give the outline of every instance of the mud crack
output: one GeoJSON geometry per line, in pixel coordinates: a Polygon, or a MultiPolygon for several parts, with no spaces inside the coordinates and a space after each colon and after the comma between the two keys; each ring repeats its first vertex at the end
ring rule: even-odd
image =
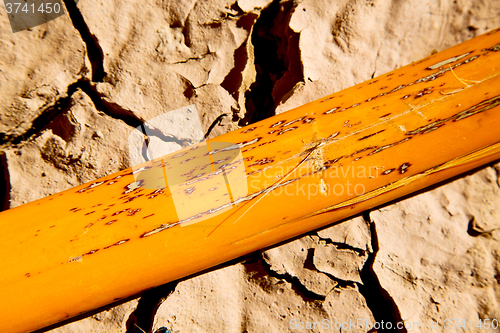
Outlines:
{"type": "Polygon", "coordinates": [[[282,100],[293,88],[298,82],[303,80],[302,64],[300,60],[299,39],[299,34],[294,32],[289,26],[290,18],[297,4],[295,1],[274,0],[269,6],[262,10],[260,17],[256,20],[251,37],[251,41],[254,47],[255,66],[257,74],[256,80],[251,86],[245,97],[246,116],[240,121],[240,127],[273,116],[276,108],[282,100]]]}
{"type": "Polygon", "coordinates": [[[245,13],[238,18],[236,25],[244,29],[249,32],[249,36],[247,38],[234,52],[233,58],[234,62],[234,66],[226,76],[221,84],[221,85],[238,103],[238,108],[233,110],[233,114],[232,121],[236,122],[240,120],[239,112],[245,109],[245,101],[244,94],[249,91],[250,86],[255,82],[254,70],[255,72],[254,63],[253,46],[251,42],[252,34],[255,23],[260,14],[260,10],[256,12],[245,13]]]}
{"type": "Polygon", "coordinates": [[[211,124],[205,134],[204,137],[206,139],[208,138],[211,132],[216,125],[220,125],[224,117],[230,115],[226,113],[222,113],[224,114],[219,115],[211,124]]]}
{"type": "Polygon", "coordinates": [[[135,128],[139,126],[145,122],[145,120],[135,115],[133,111],[124,108],[114,103],[111,103],[102,98],[100,94],[96,90],[94,84],[88,81],[83,81],[83,80],[79,82],[78,87],[85,93],[89,96],[97,110],[104,113],[112,118],[121,120],[131,127],[135,128]]]}
{"type": "Polygon", "coordinates": [[[326,242],[324,243],[333,245],[338,249],[345,250],[349,250],[354,252],[360,256],[367,254],[368,251],[357,248],[352,246],[345,243],[337,242],[333,241],[329,238],[324,238],[319,235],[317,231],[313,234],[318,237],[320,241],[326,242]]]}
{"type": "Polygon", "coordinates": [[[74,26],[78,31],[87,48],[87,52],[92,68],[92,82],[102,82],[106,74],[103,67],[104,57],[102,49],[99,44],[96,36],[90,32],[90,30],[83,17],[74,0],[63,0],[71,20],[74,26]]]}
{"type": "MultiPolygon", "coordinates": [[[[142,295],[135,310],[129,317],[126,323],[126,333],[151,333],[153,326],[156,313],[160,305],[170,296],[177,286],[177,280],[146,291],[142,295]]],[[[162,330],[160,328],[157,332],[162,330]]]]}
{"type": "Polygon", "coordinates": [[[12,145],[16,145],[30,138],[38,133],[51,123],[58,115],[66,111],[70,106],[71,98],[81,84],[80,81],[78,81],[68,86],[67,90],[64,96],[57,99],[55,103],[44,110],[33,120],[30,128],[22,134],[15,136],[17,135],[0,134],[0,148],[12,145]]]}
{"type": "Polygon", "coordinates": [[[6,157],[4,152],[0,151],[0,211],[7,210],[10,206],[10,189],[11,189],[9,173],[6,157]]]}
{"type": "Polygon", "coordinates": [[[281,274],[277,272],[272,269],[270,264],[266,262],[263,257],[264,253],[261,253],[260,258],[258,258],[258,265],[270,276],[280,280],[283,280],[291,284],[292,288],[295,292],[298,295],[306,302],[324,301],[327,296],[320,295],[316,293],[311,291],[304,286],[297,277],[289,274],[290,273],[281,274]]]}
{"type": "Polygon", "coordinates": [[[75,92],[79,89],[89,96],[93,103],[97,111],[101,112],[115,119],[121,120],[129,126],[134,128],[140,126],[144,121],[134,115],[131,111],[120,108],[103,100],[95,90],[91,82],[87,80],[81,79],[68,86],[66,93],[56,101],[53,105],[48,107],[43,111],[33,120],[30,128],[22,134],[16,136],[4,134],[0,137],[0,149],[5,147],[18,145],[38,135],[48,126],[52,123],[57,116],[67,111],[72,105],[72,98],[75,92]]]}
{"type": "Polygon", "coordinates": [[[379,280],[374,271],[373,267],[376,256],[380,248],[375,223],[371,219],[369,215],[369,211],[363,212],[363,217],[366,223],[368,223],[370,227],[373,253],[369,256],[361,273],[361,277],[363,284],[358,284],[359,290],[365,299],[367,304],[377,323],[384,323],[384,328],[388,327],[387,322],[393,324],[388,326],[393,328],[391,329],[386,329],[385,332],[390,332],[407,333],[406,328],[397,329],[396,327],[397,323],[404,323],[399,310],[394,300],[384,288],[381,285],[379,280]]]}

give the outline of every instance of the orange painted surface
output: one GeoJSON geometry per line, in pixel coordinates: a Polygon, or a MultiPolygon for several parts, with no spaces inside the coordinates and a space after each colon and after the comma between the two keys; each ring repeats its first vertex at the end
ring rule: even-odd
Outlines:
{"type": "Polygon", "coordinates": [[[32,331],[138,293],[144,290],[191,274],[353,215],[500,158],[500,31],[496,30],[392,72],[295,109],[211,140],[208,146],[193,146],[135,168],[129,169],[52,196],[0,213],[0,266],[0,331],[14,333],[32,331]]]}

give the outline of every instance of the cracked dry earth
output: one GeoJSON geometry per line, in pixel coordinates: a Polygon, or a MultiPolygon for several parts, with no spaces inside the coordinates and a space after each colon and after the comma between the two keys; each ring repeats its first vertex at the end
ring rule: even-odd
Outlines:
{"type": "MultiPolygon", "coordinates": [[[[0,203],[5,210],[132,166],[126,138],[135,126],[166,112],[195,103],[204,132],[214,123],[210,136],[215,136],[284,111],[384,73],[500,26],[500,1],[430,0],[245,0],[81,1],[63,0],[68,14],[24,32],[12,33],[4,8],[0,8],[0,181],[0,203]]],[[[425,323],[420,329],[403,329],[399,331],[444,332],[444,319],[474,320],[500,318],[500,164],[493,164],[422,193],[261,252],[255,253],[182,281],[147,291],[142,297],[44,331],[56,333],[133,332],[166,332],[366,332],[370,329],[293,329],[293,323],[320,322],[325,319],[341,323],[353,320],[425,323]],[[428,328],[428,321],[439,322],[437,329],[428,328]]],[[[454,331],[481,332],[486,330],[461,328],[454,331]]]]}

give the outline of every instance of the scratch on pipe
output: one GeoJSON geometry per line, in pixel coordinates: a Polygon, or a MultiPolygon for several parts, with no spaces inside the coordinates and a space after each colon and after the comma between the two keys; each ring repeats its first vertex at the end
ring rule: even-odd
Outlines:
{"type": "Polygon", "coordinates": [[[491,153],[498,151],[500,147],[500,143],[495,144],[466,155],[454,159],[443,164],[406,178],[401,179],[385,186],[378,188],[363,195],[347,200],[343,202],[317,211],[300,218],[300,220],[316,215],[348,206],[362,202],[373,198],[382,194],[406,185],[429,175],[443,170],[462,165],[487,156],[491,153]]]}
{"type": "MultiPolygon", "coordinates": [[[[236,219],[233,223],[234,224],[237,222],[249,211],[261,200],[268,194],[275,189],[292,174],[298,169],[321,147],[338,135],[338,131],[337,133],[317,143],[312,147],[307,149],[308,153],[293,169],[286,174],[280,179],[271,186],[269,190],[265,191],[263,195],[256,201],[236,219]]],[[[225,219],[216,226],[207,236],[208,238],[212,234],[224,223],[235,214],[242,208],[246,206],[249,201],[247,201],[244,205],[240,207],[232,213],[225,219]]],[[[315,159],[313,163],[317,162],[315,159]]]]}
{"type": "Polygon", "coordinates": [[[467,155],[461,156],[442,164],[426,170],[417,174],[404,178],[389,184],[373,190],[367,193],[317,211],[295,219],[245,238],[234,242],[230,245],[233,245],[254,237],[261,234],[266,233],[278,228],[318,215],[336,210],[359,203],[360,203],[409,184],[417,180],[421,179],[434,173],[458,166],[460,166],[500,152],[500,142],[499,142],[489,146],[475,151],[467,155]]]}
{"type": "Polygon", "coordinates": [[[326,196],[327,194],[327,187],[323,179],[321,177],[320,181],[320,185],[319,186],[320,192],[321,194],[326,196]]]}
{"type": "MultiPolygon", "coordinates": [[[[218,211],[238,204],[244,202],[251,200],[260,195],[271,190],[270,188],[265,188],[248,196],[239,198],[233,202],[226,203],[214,209],[210,209],[209,211],[203,212],[185,219],[169,224],[162,224],[158,227],[145,233],[140,236],[141,238],[148,237],[163,231],[193,220],[201,217],[206,214],[210,214],[218,211]]],[[[299,179],[297,178],[291,179],[278,185],[279,186],[285,186],[299,179]]]]}
{"type": "Polygon", "coordinates": [[[462,83],[468,87],[470,87],[471,86],[464,81],[467,81],[473,83],[479,83],[482,81],[470,80],[466,79],[462,79],[457,76],[455,72],[451,66],[450,64],[449,66],[451,71],[454,76],[462,83]]]}
{"type": "Polygon", "coordinates": [[[457,92],[461,91],[472,86],[472,85],[469,84],[465,82],[475,83],[477,84],[483,82],[481,81],[480,81],[464,79],[459,78],[451,66],[450,64],[449,66],[450,70],[457,80],[459,80],[463,85],[467,86],[460,89],[455,90],[447,93],[444,93],[441,89],[440,93],[443,95],[448,95],[453,94],[457,92]]]}

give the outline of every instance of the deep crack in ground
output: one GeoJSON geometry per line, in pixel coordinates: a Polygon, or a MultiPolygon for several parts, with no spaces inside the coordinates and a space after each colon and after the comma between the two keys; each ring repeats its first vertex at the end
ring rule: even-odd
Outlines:
{"type": "Polygon", "coordinates": [[[272,269],[270,264],[266,262],[266,261],[262,256],[259,259],[259,264],[262,268],[268,275],[277,279],[286,281],[290,283],[292,287],[296,294],[300,296],[305,302],[324,301],[326,297],[311,291],[304,286],[296,276],[293,276],[288,273],[282,274],[277,272],[272,269]]]}
{"type": "Polygon", "coordinates": [[[131,127],[136,128],[142,124],[143,120],[138,118],[131,112],[127,110],[121,109],[104,101],[95,90],[91,82],[82,79],[68,86],[65,96],[60,98],[51,106],[47,108],[34,119],[30,128],[25,132],[16,136],[3,135],[0,139],[0,148],[17,145],[22,143],[39,134],[57,118],[61,114],[67,111],[72,105],[71,103],[74,93],[79,89],[89,96],[97,110],[106,114],[111,117],[121,120],[131,127]]]}
{"type": "Polygon", "coordinates": [[[91,62],[92,70],[92,82],[102,82],[106,74],[104,70],[104,57],[102,49],[99,44],[96,36],[92,34],[83,16],[74,0],[63,0],[71,20],[74,26],[79,32],[83,41],[86,45],[89,61],[91,62]]]}
{"type": "Polygon", "coordinates": [[[65,96],[57,99],[55,103],[41,112],[32,122],[31,126],[28,130],[21,134],[16,136],[3,134],[0,133],[0,148],[19,144],[27,140],[41,131],[47,126],[59,115],[66,111],[70,106],[71,97],[81,84],[80,81],[78,81],[68,86],[65,96]]]}
{"type": "Polygon", "coordinates": [[[253,28],[251,39],[254,48],[255,64],[257,75],[255,82],[246,94],[246,109],[247,113],[244,118],[240,121],[240,125],[245,125],[259,121],[274,115],[276,107],[284,96],[294,87],[297,82],[303,80],[302,67],[300,60],[300,51],[298,46],[299,34],[293,32],[289,26],[290,17],[296,5],[296,1],[285,1],[275,0],[267,7],[263,9],[253,28]]]}
{"type": "Polygon", "coordinates": [[[6,209],[10,208],[10,188],[11,190],[10,180],[7,162],[6,157],[4,152],[0,151],[0,211],[6,210],[6,209]]]}
{"type": "Polygon", "coordinates": [[[338,249],[348,250],[354,252],[359,255],[363,255],[368,251],[357,248],[345,243],[342,243],[333,241],[329,238],[324,238],[319,235],[318,232],[312,233],[319,238],[319,240],[323,241],[327,244],[329,244],[333,245],[338,249]]]}
{"type": "Polygon", "coordinates": [[[126,333],[150,333],[152,330],[156,313],[159,307],[162,303],[175,289],[177,285],[177,280],[146,291],[142,295],[135,310],[129,317],[126,323],[126,333]]]}
{"type": "Polygon", "coordinates": [[[396,328],[397,323],[404,323],[399,310],[394,300],[384,288],[382,287],[373,267],[376,256],[380,248],[375,223],[371,219],[368,211],[363,213],[363,217],[370,227],[373,253],[368,258],[361,272],[361,279],[363,283],[358,285],[360,293],[364,296],[365,300],[377,323],[384,323],[384,329],[377,329],[377,332],[390,332],[407,333],[407,331],[404,327],[400,329],[396,328]],[[392,329],[389,329],[387,323],[391,323],[392,329]]]}

